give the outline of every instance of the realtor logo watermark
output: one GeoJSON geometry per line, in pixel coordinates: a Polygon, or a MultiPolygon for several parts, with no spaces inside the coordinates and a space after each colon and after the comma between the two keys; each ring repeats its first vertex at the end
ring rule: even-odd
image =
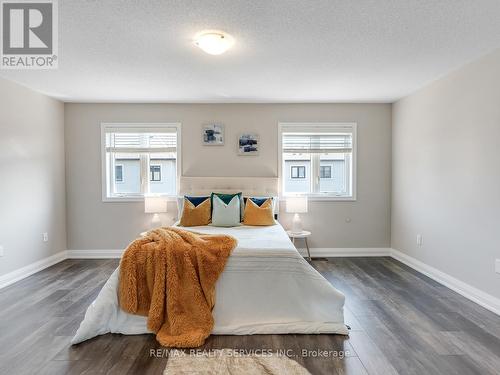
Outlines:
{"type": "Polygon", "coordinates": [[[3,0],[0,2],[1,8],[1,43],[0,68],[5,69],[54,69],[58,67],[58,13],[57,0],[33,0],[23,1],[3,0]]]}

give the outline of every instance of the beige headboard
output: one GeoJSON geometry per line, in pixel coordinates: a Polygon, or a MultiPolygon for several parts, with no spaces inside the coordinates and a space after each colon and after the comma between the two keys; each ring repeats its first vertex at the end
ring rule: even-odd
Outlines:
{"type": "Polygon", "coordinates": [[[278,178],[272,177],[181,177],[180,182],[179,191],[180,195],[204,195],[212,192],[229,193],[242,192],[244,196],[278,196],[278,178]]]}

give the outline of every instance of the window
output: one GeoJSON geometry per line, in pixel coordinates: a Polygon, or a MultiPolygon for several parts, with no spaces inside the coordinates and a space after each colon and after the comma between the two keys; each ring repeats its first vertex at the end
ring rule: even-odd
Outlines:
{"type": "Polygon", "coordinates": [[[115,182],[123,182],[123,165],[115,165],[115,182]]]}
{"type": "Polygon", "coordinates": [[[295,194],[305,195],[315,198],[340,199],[355,199],[356,153],[356,124],[316,123],[280,123],[281,156],[281,188],[283,196],[295,194]]]}
{"type": "Polygon", "coordinates": [[[103,201],[122,200],[141,200],[144,195],[151,193],[169,196],[173,196],[177,194],[178,157],[179,151],[178,139],[180,135],[180,124],[102,124],[103,201]]]}
{"type": "Polygon", "coordinates": [[[320,178],[325,179],[333,178],[331,176],[331,172],[332,168],[330,165],[324,166],[326,165],[320,165],[320,178]]]}
{"type": "Polygon", "coordinates": [[[291,178],[298,179],[296,178],[305,179],[305,166],[291,166],[291,178]]]}
{"type": "Polygon", "coordinates": [[[150,168],[150,181],[155,182],[160,182],[161,180],[161,165],[151,165],[150,168]]]}

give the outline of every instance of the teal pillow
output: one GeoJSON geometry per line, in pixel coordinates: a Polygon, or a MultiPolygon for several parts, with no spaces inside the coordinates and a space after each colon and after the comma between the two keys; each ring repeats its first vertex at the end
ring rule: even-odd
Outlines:
{"type": "Polygon", "coordinates": [[[240,206],[240,197],[238,194],[234,195],[232,199],[226,204],[217,194],[212,194],[212,226],[229,227],[237,226],[241,225],[240,223],[240,217],[241,213],[240,206]]]}

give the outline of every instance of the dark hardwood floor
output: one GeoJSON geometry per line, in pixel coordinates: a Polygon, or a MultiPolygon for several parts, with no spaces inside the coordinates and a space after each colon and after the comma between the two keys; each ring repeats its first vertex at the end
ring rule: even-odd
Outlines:
{"type": "MultiPolygon", "coordinates": [[[[413,270],[390,258],[334,258],[327,261],[314,261],[313,265],[336,287],[346,294],[346,323],[352,327],[349,337],[334,335],[287,335],[211,336],[206,343],[204,349],[220,348],[284,350],[313,374],[500,374],[500,317],[486,310],[413,270]],[[338,358],[333,351],[343,351],[346,357],[338,358]],[[318,357],[322,350],[331,351],[326,357],[318,357]],[[309,356],[302,356],[303,349],[311,351],[309,356]]],[[[161,374],[169,358],[151,356],[151,349],[161,349],[152,335],[128,336],[109,334],[93,339],[76,346],[70,346],[69,342],[83,318],[86,309],[96,296],[104,283],[117,265],[118,260],[66,260],[0,291],[0,374],[161,374]]]]}

